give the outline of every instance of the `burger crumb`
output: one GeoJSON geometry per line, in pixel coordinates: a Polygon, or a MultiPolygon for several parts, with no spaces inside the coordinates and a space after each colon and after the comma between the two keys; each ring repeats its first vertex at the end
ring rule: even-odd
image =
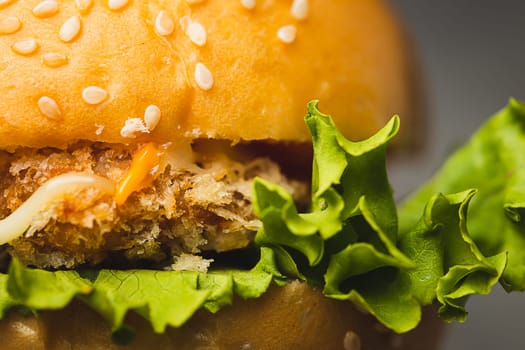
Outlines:
{"type": "Polygon", "coordinates": [[[121,128],[120,133],[121,137],[131,138],[135,138],[138,133],[149,133],[150,131],[146,126],[141,118],[129,118],[125,121],[125,125],[121,128]]]}
{"type": "Polygon", "coordinates": [[[101,124],[95,124],[95,128],[96,127],[95,133],[97,136],[102,134],[103,130],[104,130],[105,126],[101,124]]]}
{"type": "Polygon", "coordinates": [[[208,269],[213,261],[213,259],[205,259],[200,256],[187,254],[182,254],[175,258],[175,262],[171,265],[171,269],[175,271],[194,271],[204,273],[208,272],[208,269]]]}

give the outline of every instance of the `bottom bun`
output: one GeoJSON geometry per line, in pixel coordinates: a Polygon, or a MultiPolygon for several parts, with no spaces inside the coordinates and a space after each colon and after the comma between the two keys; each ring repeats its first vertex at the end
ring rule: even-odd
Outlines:
{"type": "Polygon", "coordinates": [[[292,282],[283,287],[273,287],[259,299],[247,300],[236,300],[234,304],[213,315],[204,311],[199,312],[181,328],[169,328],[164,335],[154,334],[148,324],[138,316],[130,315],[128,323],[137,329],[136,339],[128,346],[120,346],[112,343],[110,330],[106,322],[97,314],[80,303],[74,303],[64,310],[43,312],[37,317],[24,317],[13,312],[0,323],[1,349],[122,349],[198,349],[202,350],[231,349],[247,350],[256,349],[341,349],[350,350],[383,349],[438,349],[444,325],[433,308],[428,308],[424,311],[422,323],[414,330],[402,335],[395,334],[383,327],[371,316],[358,311],[351,303],[338,301],[323,297],[319,290],[312,288],[301,282],[292,282]]]}

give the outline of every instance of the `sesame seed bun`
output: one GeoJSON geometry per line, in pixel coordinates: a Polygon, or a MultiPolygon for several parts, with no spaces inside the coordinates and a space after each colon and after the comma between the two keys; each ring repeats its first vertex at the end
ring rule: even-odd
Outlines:
{"type": "Polygon", "coordinates": [[[48,146],[63,147],[79,140],[124,143],[149,141],[164,142],[180,138],[215,138],[236,141],[248,140],[307,141],[309,136],[303,121],[306,102],[319,98],[322,110],[336,117],[336,123],[349,138],[360,139],[371,134],[396,112],[402,116],[404,132],[414,125],[414,117],[412,63],[402,30],[392,12],[383,1],[311,0],[308,8],[291,7],[291,1],[259,1],[253,9],[250,1],[231,0],[195,2],[180,0],[146,2],[138,1],[73,1],[61,2],[30,0],[2,2],[0,13],[0,93],[0,150],[18,146],[41,147],[48,146]],[[150,124],[145,123],[146,110],[152,106],[159,111],[150,124]]]}

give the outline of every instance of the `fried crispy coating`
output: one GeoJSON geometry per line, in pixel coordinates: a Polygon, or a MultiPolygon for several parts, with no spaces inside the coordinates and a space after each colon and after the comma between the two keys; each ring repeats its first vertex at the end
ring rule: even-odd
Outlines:
{"type": "MultiPolygon", "coordinates": [[[[195,163],[187,167],[177,167],[168,163],[153,183],[132,194],[123,205],[117,205],[113,197],[92,188],[72,193],[42,211],[22,237],[11,242],[7,248],[10,254],[19,258],[25,264],[42,268],[72,268],[80,266],[123,264],[127,266],[143,266],[144,262],[158,266],[168,266],[176,262],[181,255],[188,261],[187,254],[198,254],[204,251],[226,251],[249,246],[260,223],[253,213],[251,203],[251,182],[256,175],[280,184],[297,195],[306,193],[305,186],[297,181],[287,179],[281,172],[277,164],[266,158],[259,158],[246,162],[233,160],[221,153],[208,154],[196,154],[195,163]]],[[[129,169],[135,148],[111,144],[90,143],[75,145],[66,150],[52,149],[21,149],[13,153],[0,154],[0,217],[5,217],[18,207],[46,181],[58,175],[74,171],[106,177],[117,183],[129,169]]],[[[196,270],[204,270],[208,263],[196,257],[194,264],[196,270]]]]}

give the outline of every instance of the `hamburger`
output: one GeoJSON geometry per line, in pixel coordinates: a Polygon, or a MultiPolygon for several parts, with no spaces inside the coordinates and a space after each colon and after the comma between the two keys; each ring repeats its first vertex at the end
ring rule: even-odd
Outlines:
{"type": "MultiPolygon", "coordinates": [[[[388,212],[386,223],[377,224],[381,234],[368,240],[375,260],[341,289],[323,287],[325,279],[339,280],[333,273],[326,277],[319,270],[329,268],[329,256],[271,235],[272,215],[286,210],[267,210],[275,201],[291,199],[299,212],[333,197],[314,197],[319,190],[322,142],[318,140],[312,154],[312,139],[303,119],[308,101],[319,99],[323,110],[333,116],[339,134],[311,102],[308,111],[310,132],[326,130],[351,140],[379,160],[398,127],[398,118],[386,123],[393,114],[400,113],[404,126],[395,147],[415,144],[421,106],[411,50],[399,20],[384,1],[287,1],[188,0],[144,2],[128,0],[26,1],[0,0],[0,111],[0,230],[3,266],[1,303],[4,348],[58,349],[107,348],[158,346],[162,348],[288,349],[293,348],[356,349],[436,347],[440,326],[434,312],[414,331],[400,336],[416,324],[390,321],[392,310],[376,308],[363,291],[352,293],[353,285],[370,271],[388,272],[413,266],[389,240],[396,224],[391,197],[381,163],[370,174],[383,192],[365,190],[383,204],[368,208],[364,199],[322,243],[320,230],[308,233],[322,249],[337,255],[338,244],[357,243],[349,226],[368,232],[374,225],[375,208],[388,212]],[[356,142],[372,136],[386,124],[385,128],[363,144],[356,142]],[[316,160],[312,179],[312,157],[316,160]]],[[[320,216],[317,225],[331,227],[331,219],[320,216]]],[[[415,311],[411,317],[418,323],[422,313],[415,311]]]]}

